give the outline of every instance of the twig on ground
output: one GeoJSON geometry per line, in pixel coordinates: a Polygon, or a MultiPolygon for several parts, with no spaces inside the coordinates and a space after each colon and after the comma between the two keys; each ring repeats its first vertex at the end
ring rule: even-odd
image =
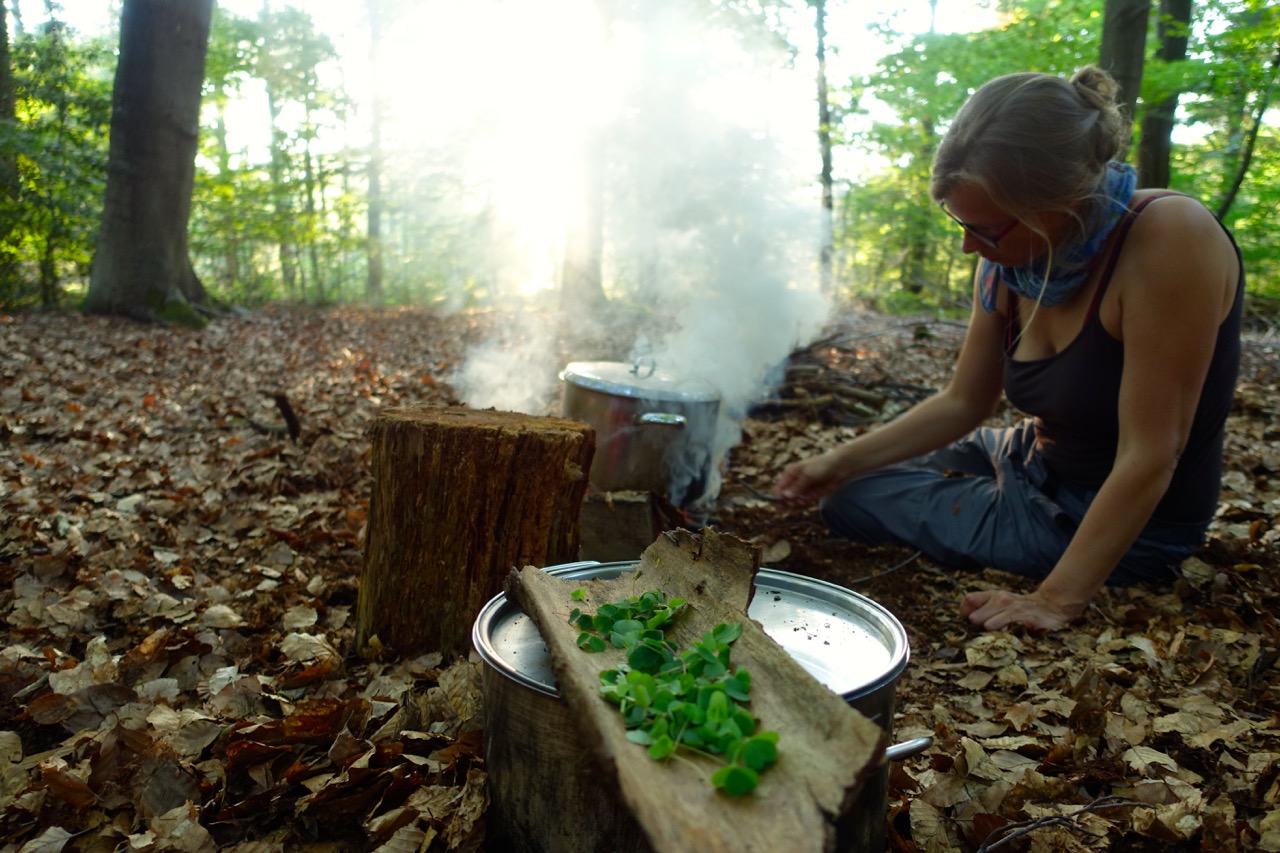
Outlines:
{"type": "Polygon", "coordinates": [[[922,556],[922,551],[917,550],[899,563],[881,571],[857,579],[850,582],[852,584],[858,584],[868,582],[872,580],[880,578],[900,570],[908,566],[922,556]]]}
{"type": "Polygon", "coordinates": [[[777,496],[760,491],[745,481],[741,481],[743,486],[759,499],[771,502],[776,502],[782,500],[777,496]]]}
{"type": "Polygon", "coordinates": [[[275,393],[272,396],[286,423],[287,429],[291,439],[296,443],[301,431],[300,422],[287,397],[284,393],[275,393]]]}
{"type": "Polygon", "coordinates": [[[1113,796],[1099,798],[1075,811],[1061,815],[1053,815],[1020,822],[1007,824],[991,833],[988,839],[993,835],[1002,834],[1001,838],[989,843],[985,840],[975,853],[992,853],[1014,840],[1042,828],[1053,826],[1071,826],[1074,819],[1083,814],[1110,809],[1147,806],[1146,804],[1113,796]]]}

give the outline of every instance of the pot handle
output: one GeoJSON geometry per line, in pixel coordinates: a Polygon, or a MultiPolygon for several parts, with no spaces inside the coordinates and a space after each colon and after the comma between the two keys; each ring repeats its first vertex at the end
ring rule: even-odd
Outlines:
{"type": "Polygon", "coordinates": [[[683,415],[668,413],[660,413],[652,412],[638,415],[634,420],[634,424],[638,426],[657,426],[681,428],[686,426],[687,420],[683,415]]]}
{"type": "Polygon", "coordinates": [[[885,761],[900,761],[921,754],[933,744],[933,736],[925,736],[892,745],[885,749],[885,761]]]}

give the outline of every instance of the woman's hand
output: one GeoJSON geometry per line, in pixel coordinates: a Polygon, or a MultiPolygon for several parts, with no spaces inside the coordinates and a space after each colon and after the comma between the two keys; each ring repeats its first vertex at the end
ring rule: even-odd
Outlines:
{"type": "Polygon", "coordinates": [[[1000,630],[1013,625],[1020,625],[1038,631],[1051,631],[1061,628],[1084,612],[1085,605],[1071,606],[1053,603],[1038,591],[1027,594],[1020,594],[1005,590],[985,590],[968,593],[960,603],[960,613],[972,623],[987,630],[1000,630]]]}
{"type": "Polygon", "coordinates": [[[833,454],[829,452],[812,458],[786,466],[774,487],[774,493],[782,504],[790,508],[801,508],[811,504],[832,491],[842,483],[842,478],[837,471],[833,454]]]}

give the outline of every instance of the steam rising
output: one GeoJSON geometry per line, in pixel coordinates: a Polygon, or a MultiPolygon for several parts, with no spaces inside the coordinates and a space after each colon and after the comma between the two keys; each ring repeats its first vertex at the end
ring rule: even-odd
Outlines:
{"type": "MultiPolygon", "coordinates": [[[[590,151],[591,133],[603,144],[604,283],[611,299],[650,314],[644,334],[635,329],[612,329],[620,357],[653,356],[662,370],[712,384],[722,397],[707,500],[719,492],[719,460],[741,438],[738,423],[766,388],[767,378],[795,347],[811,340],[823,326],[830,306],[818,289],[816,261],[820,246],[819,204],[813,177],[818,165],[810,82],[793,72],[751,64],[760,47],[732,44],[679,11],[681,3],[653,2],[648,21],[615,21],[608,55],[631,70],[614,88],[607,122],[580,129],[579,150],[590,151]],[[778,93],[788,97],[792,109],[776,127],[778,93]]],[[[557,323],[532,321],[499,340],[478,344],[452,382],[469,404],[544,414],[557,398],[557,323]]],[[[570,321],[574,329],[592,329],[609,318],[574,314],[570,321]]],[[[597,352],[570,353],[568,360],[595,360],[597,352]]]]}

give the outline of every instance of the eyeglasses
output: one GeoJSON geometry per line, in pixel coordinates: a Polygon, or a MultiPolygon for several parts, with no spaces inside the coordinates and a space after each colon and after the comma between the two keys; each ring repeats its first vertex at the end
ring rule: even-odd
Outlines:
{"type": "Polygon", "coordinates": [[[945,202],[939,202],[940,209],[954,222],[975,239],[992,249],[998,248],[999,241],[1009,234],[1018,224],[1020,220],[1015,219],[998,233],[994,235],[988,235],[981,232],[962,221],[947,209],[945,202]]]}

